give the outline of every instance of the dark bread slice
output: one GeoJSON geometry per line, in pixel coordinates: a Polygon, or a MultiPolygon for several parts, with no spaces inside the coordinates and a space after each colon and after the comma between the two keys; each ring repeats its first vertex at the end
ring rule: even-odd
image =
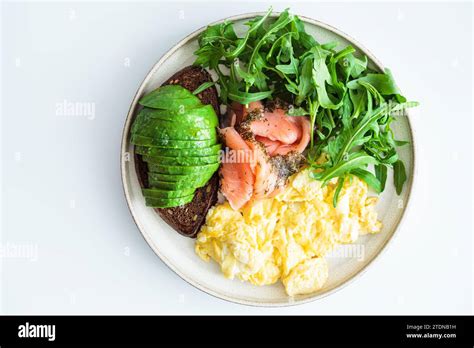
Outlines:
{"type": "MultiPolygon", "coordinates": [[[[217,172],[204,187],[197,189],[193,200],[189,203],[182,206],[171,208],[158,208],[154,210],[172,227],[181,234],[188,237],[195,237],[204,223],[206,215],[210,207],[216,204],[219,185],[219,181],[217,172]]],[[[212,81],[210,74],[205,70],[199,67],[192,66],[188,66],[175,74],[162,85],[177,84],[189,90],[193,91],[204,82],[212,81]]],[[[219,117],[220,114],[218,96],[216,88],[212,86],[197,95],[203,104],[211,104],[219,117]]],[[[135,154],[135,158],[136,168],[140,183],[142,187],[148,187],[147,167],[147,163],[143,161],[141,155],[135,154]]]]}

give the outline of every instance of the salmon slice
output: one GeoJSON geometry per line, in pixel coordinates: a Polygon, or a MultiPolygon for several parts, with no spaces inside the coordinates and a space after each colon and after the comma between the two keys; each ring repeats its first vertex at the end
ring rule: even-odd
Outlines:
{"type": "Polygon", "coordinates": [[[263,144],[265,147],[267,151],[270,156],[273,156],[275,152],[282,144],[281,142],[268,139],[268,138],[260,136],[255,136],[256,140],[263,144]]]}
{"type": "Polygon", "coordinates": [[[294,121],[300,125],[301,132],[301,136],[296,143],[290,145],[286,144],[282,145],[277,148],[272,152],[272,156],[279,155],[286,155],[293,151],[301,153],[305,150],[310,141],[310,133],[311,125],[309,121],[306,117],[299,116],[297,117],[290,117],[296,120],[294,121]]]}
{"type": "Polygon", "coordinates": [[[253,198],[258,199],[264,198],[274,191],[276,187],[278,182],[278,178],[277,173],[275,169],[270,160],[269,156],[266,152],[264,146],[260,144],[256,141],[247,141],[247,143],[254,153],[256,163],[254,169],[255,178],[253,194],[253,198]]]}
{"type": "MultiPolygon", "coordinates": [[[[224,159],[220,169],[221,179],[221,192],[226,198],[233,209],[237,210],[243,207],[250,199],[252,197],[254,185],[254,174],[250,165],[250,161],[245,157],[236,161],[237,157],[235,156],[233,161],[227,161],[224,159]]],[[[250,153],[251,151],[247,144],[233,127],[227,127],[220,131],[224,139],[225,145],[232,150],[245,153],[250,153]]]]}
{"type": "Polygon", "coordinates": [[[237,132],[235,128],[231,127],[227,127],[225,128],[219,130],[219,131],[223,138],[226,146],[233,150],[243,150],[250,151],[250,147],[247,144],[242,138],[240,134],[237,132]]]}
{"type": "Polygon", "coordinates": [[[248,126],[251,132],[257,136],[268,138],[269,140],[278,141],[284,144],[292,144],[298,140],[301,136],[301,129],[299,124],[293,120],[293,117],[286,115],[284,109],[276,109],[272,112],[265,112],[260,119],[252,120],[248,126]]]}
{"type": "Polygon", "coordinates": [[[222,178],[221,183],[221,192],[226,198],[233,209],[238,210],[244,206],[251,198],[253,193],[254,180],[254,176],[250,168],[249,164],[239,163],[223,163],[221,167],[220,172],[222,178]]]}

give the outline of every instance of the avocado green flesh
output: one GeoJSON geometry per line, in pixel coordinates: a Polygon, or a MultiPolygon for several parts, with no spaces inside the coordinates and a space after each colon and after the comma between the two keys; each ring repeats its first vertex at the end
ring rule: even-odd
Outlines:
{"type": "Polygon", "coordinates": [[[165,85],[167,86],[162,86],[154,90],[141,98],[138,102],[142,105],[160,109],[173,110],[181,108],[194,108],[202,105],[198,97],[194,95],[188,90],[178,85],[165,85]]]}
{"type": "Polygon", "coordinates": [[[218,142],[218,118],[212,105],[203,105],[200,99],[190,91],[179,85],[167,85],[158,88],[142,97],[139,102],[143,107],[138,113],[131,127],[131,143],[135,145],[135,151],[148,166],[148,185],[142,191],[147,206],[155,208],[169,208],[184,205],[192,201],[197,188],[204,187],[219,167],[221,146],[218,142]]]}
{"type": "Polygon", "coordinates": [[[135,153],[143,155],[155,156],[178,157],[198,157],[207,156],[218,155],[221,149],[221,144],[218,144],[203,148],[198,148],[180,149],[161,147],[149,146],[135,146],[135,153]]]}
{"type": "Polygon", "coordinates": [[[149,187],[164,190],[169,190],[174,191],[187,189],[191,188],[196,189],[202,187],[206,185],[209,179],[202,181],[204,180],[194,182],[192,181],[183,181],[171,182],[155,180],[149,179],[149,187]]]}
{"type": "Polygon", "coordinates": [[[151,172],[177,175],[200,174],[214,173],[219,167],[219,163],[206,165],[196,166],[178,166],[164,165],[149,163],[148,165],[150,173],[151,172]]]}
{"type": "Polygon", "coordinates": [[[138,114],[134,124],[137,124],[137,127],[146,122],[151,123],[155,122],[157,123],[174,125],[180,127],[191,126],[203,128],[211,128],[218,127],[218,119],[212,106],[210,105],[207,105],[183,112],[180,110],[161,110],[146,108],[142,109],[138,114]]]}
{"type": "Polygon", "coordinates": [[[213,140],[216,144],[217,133],[215,128],[208,128],[196,130],[193,130],[189,132],[184,132],[180,130],[174,129],[157,128],[155,129],[146,129],[144,128],[139,131],[133,134],[145,137],[154,138],[158,139],[161,142],[167,140],[179,140],[194,141],[213,140]]]}
{"type": "Polygon", "coordinates": [[[193,195],[195,191],[195,188],[187,188],[172,190],[168,190],[156,188],[151,188],[153,189],[142,189],[142,191],[143,195],[147,198],[178,198],[193,195]]]}
{"type": "Polygon", "coordinates": [[[143,156],[143,160],[149,163],[163,165],[188,166],[196,166],[219,163],[219,155],[212,156],[192,157],[178,157],[156,156],[143,156]]]}
{"type": "Polygon", "coordinates": [[[154,208],[167,208],[179,206],[184,205],[192,201],[194,197],[194,194],[190,194],[192,195],[182,197],[174,198],[156,198],[146,197],[145,195],[145,201],[147,206],[154,208]]]}
{"type": "Polygon", "coordinates": [[[185,140],[173,140],[153,138],[143,136],[135,134],[132,134],[131,140],[132,144],[136,145],[165,147],[178,149],[181,148],[204,148],[209,147],[217,143],[217,139],[197,141],[185,140]]]}
{"type": "Polygon", "coordinates": [[[195,129],[188,132],[184,132],[180,130],[173,129],[173,130],[161,128],[155,129],[143,129],[139,132],[133,134],[135,134],[151,138],[156,138],[162,140],[178,140],[195,141],[214,140],[214,143],[216,143],[217,133],[215,128],[208,128],[195,130],[195,129]]]}
{"type": "Polygon", "coordinates": [[[170,122],[162,122],[159,120],[144,119],[141,123],[134,123],[132,130],[132,134],[153,138],[181,140],[191,140],[195,141],[202,140],[209,140],[216,139],[217,135],[216,127],[208,128],[197,127],[192,125],[177,127],[177,125],[170,122]]]}
{"type": "Polygon", "coordinates": [[[210,171],[205,173],[184,174],[180,174],[182,175],[151,172],[148,173],[148,177],[150,181],[176,182],[183,183],[190,183],[191,185],[195,185],[207,182],[212,176],[215,172],[210,171]]]}

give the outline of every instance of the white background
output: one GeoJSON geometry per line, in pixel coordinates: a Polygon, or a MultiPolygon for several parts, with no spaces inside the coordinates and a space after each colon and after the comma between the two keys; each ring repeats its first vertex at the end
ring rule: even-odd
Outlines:
{"type": "MultiPolygon", "coordinates": [[[[127,2],[77,3],[3,3],[1,20],[2,38],[2,129],[1,136],[2,156],[1,295],[1,314],[76,314],[80,313],[173,314],[472,314],[473,293],[472,274],[472,162],[472,3],[291,3],[292,11],[330,24],[351,35],[373,52],[392,71],[404,93],[422,105],[412,116],[417,148],[417,176],[412,204],[402,228],[389,248],[361,278],[333,295],[306,305],[277,309],[254,308],[228,303],[205,294],[187,284],[165,266],[143,240],[128,211],[121,186],[119,163],[121,131],[132,97],[147,72],[163,53],[187,34],[210,22],[235,14],[266,10],[270,2],[224,2],[144,3],[127,2]],[[66,101],[95,103],[95,118],[57,115],[57,104],[66,101]],[[33,247],[30,257],[12,254],[12,247],[33,247]]],[[[291,5],[274,1],[274,9],[280,10],[291,5]]]]}

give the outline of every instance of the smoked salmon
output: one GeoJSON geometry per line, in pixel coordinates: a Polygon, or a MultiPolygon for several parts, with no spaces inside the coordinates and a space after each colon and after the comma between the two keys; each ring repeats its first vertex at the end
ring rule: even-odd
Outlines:
{"type": "Polygon", "coordinates": [[[261,102],[253,102],[246,106],[234,103],[230,107],[221,126],[220,133],[227,149],[239,155],[225,156],[220,170],[221,182],[221,191],[227,199],[234,210],[238,210],[251,200],[274,196],[285,186],[288,177],[295,173],[303,163],[304,159],[302,154],[310,141],[310,121],[304,116],[286,116],[286,110],[282,108],[265,109],[261,102]]]}
{"type": "Polygon", "coordinates": [[[253,172],[255,177],[253,192],[253,198],[258,199],[263,198],[272,192],[277,186],[278,180],[278,176],[276,168],[272,164],[270,157],[266,151],[264,146],[257,141],[250,140],[246,142],[253,151],[256,161],[253,172]]]}
{"type": "Polygon", "coordinates": [[[220,130],[220,132],[225,141],[226,146],[233,152],[234,156],[230,155],[223,158],[220,170],[221,184],[221,191],[227,199],[234,210],[238,210],[248,202],[252,196],[255,178],[251,166],[252,161],[248,159],[247,155],[251,150],[236,130],[232,127],[228,127],[220,130]]]}
{"type": "Polygon", "coordinates": [[[249,130],[256,136],[263,137],[273,141],[278,141],[284,144],[292,144],[301,137],[301,129],[298,124],[293,118],[285,115],[285,111],[281,109],[277,109],[272,112],[253,113],[253,116],[246,119],[240,125],[241,129],[247,128],[249,130]]]}
{"type": "Polygon", "coordinates": [[[272,156],[275,152],[282,144],[281,142],[272,140],[269,139],[261,136],[255,136],[256,140],[263,144],[265,147],[269,155],[272,156]]]}
{"type": "Polygon", "coordinates": [[[305,149],[310,141],[310,135],[311,125],[308,119],[302,116],[297,117],[291,117],[298,125],[301,130],[301,135],[299,139],[295,143],[291,144],[282,144],[272,151],[271,156],[278,155],[286,155],[290,152],[295,151],[301,154],[305,149]]]}

